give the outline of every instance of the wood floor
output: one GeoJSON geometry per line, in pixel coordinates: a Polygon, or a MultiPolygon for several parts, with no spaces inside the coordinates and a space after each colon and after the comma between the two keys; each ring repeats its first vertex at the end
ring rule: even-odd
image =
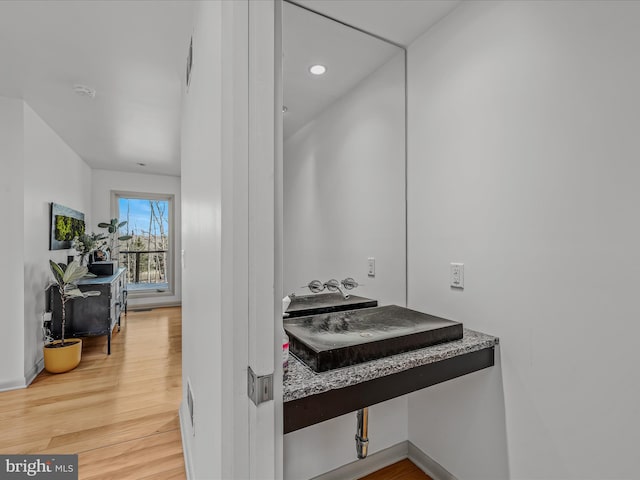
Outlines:
{"type": "Polygon", "coordinates": [[[408,459],[405,459],[361,478],[360,480],[433,480],[408,459]]]}
{"type": "Polygon", "coordinates": [[[144,312],[130,312],[123,320],[122,332],[114,334],[111,356],[106,356],[106,336],[85,339],[81,364],[74,371],[57,375],[42,372],[27,389],[0,393],[0,451],[4,454],[79,453],[79,479],[158,480],[185,479],[178,415],[181,391],[181,308],[165,308],[144,312]]]}
{"type": "MultiPolygon", "coordinates": [[[[0,452],[4,454],[79,454],[79,479],[87,480],[184,480],[185,474],[178,415],[181,391],[181,308],[159,308],[146,312],[130,312],[123,320],[122,331],[114,334],[111,356],[106,356],[106,336],[84,339],[82,362],[74,371],[57,375],[42,372],[27,389],[0,393],[0,452]]],[[[368,475],[361,480],[431,480],[407,459],[368,475]]]]}

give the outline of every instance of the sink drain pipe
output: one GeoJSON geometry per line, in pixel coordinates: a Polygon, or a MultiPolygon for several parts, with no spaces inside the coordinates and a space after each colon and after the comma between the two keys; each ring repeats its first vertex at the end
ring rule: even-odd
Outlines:
{"type": "Polygon", "coordinates": [[[368,453],[368,445],[369,441],[368,436],[368,407],[366,407],[357,411],[357,431],[355,436],[357,453],[357,458],[362,459],[366,458],[368,453]]]}

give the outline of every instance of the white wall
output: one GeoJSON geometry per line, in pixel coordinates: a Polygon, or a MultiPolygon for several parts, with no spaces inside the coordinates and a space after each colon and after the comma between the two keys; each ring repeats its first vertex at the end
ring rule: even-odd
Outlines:
{"type": "Polygon", "coordinates": [[[464,322],[466,326],[500,336],[500,366],[413,394],[409,401],[409,439],[460,479],[539,478],[586,479],[637,478],[640,462],[636,449],[640,439],[637,345],[640,329],[637,289],[640,266],[639,180],[640,62],[640,3],[631,2],[466,2],[409,47],[409,103],[408,224],[409,306],[464,322]],[[459,292],[448,287],[449,262],[465,262],[465,290],[459,292]]]}
{"type": "Polygon", "coordinates": [[[94,232],[105,232],[96,225],[101,222],[108,222],[114,215],[111,209],[111,191],[174,195],[174,234],[173,238],[174,252],[174,270],[175,274],[174,281],[175,289],[173,295],[138,298],[129,297],[129,306],[138,306],[172,304],[180,304],[182,289],[182,275],[180,263],[181,241],[181,213],[180,178],[171,176],[101,170],[97,169],[92,171],[92,199],[93,203],[92,216],[93,222],[91,227],[94,232]]]}
{"type": "Polygon", "coordinates": [[[281,309],[279,294],[281,288],[278,249],[277,192],[273,180],[278,169],[274,145],[274,15],[274,2],[198,2],[194,11],[193,65],[191,86],[183,99],[182,137],[183,273],[183,376],[185,388],[188,380],[193,387],[195,430],[189,424],[185,396],[181,406],[181,426],[188,477],[195,479],[240,478],[281,478],[282,437],[273,434],[282,428],[282,419],[276,409],[282,401],[281,389],[282,369],[275,367],[275,400],[255,406],[247,397],[247,364],[259,374],[273,373],[276,359],[281,362],[281,352],[276,346],[275,312],[281,309]]]}
{"type": "Polygon", "coordinates": [[[3,169],[0,179],[0,192],[3,203],[8,206],[5,231],[2,237],[2,250],[6,252],[5,267],[7,274],[3,276],[1,292],[4,311],[2,318],[4,335],[14,340],[5,344],[0,353],[0,389],[24,386],[29,383],[42,367],[42,314],[45,308],[45,289],[51,278],[48,259],[65,262],[69,250],[49,251],[50,203],[55,202],[86,213],[85,219],[90,220],[90,205],[91,174],[89,168],[23,100],[0,97],[0,134],[2,147],[3,169]]]}
{"type": "MultiPolygon", "coordinates": [[[[312,478],[357,460],[355,437],[356,431],[356,413],[354,412],[284,435],[284,478],[288,480],[299,480],[312,478]]],[[[403,396],[369,407],[369,455],[408,440],[407,420],[407,396],[403,396]]]]}
{"type": "Polygon", "coordinates": [[[69,250],[49,251],[50,213],[50,203],[54,202],[74,209],[84,213],[87,226],[91,221],[91,169],[25,102],[24,107],[24,307],[24,370],[28,379],[37,373],[37,367],[42,361],[42,314],[45,309],[45,289],[52,279],[48,260],[66,263],[69,250]]]}
{"type": "Polygon", "coordinates": [[[194,396],[195,432],[183,422],[183,447],[187,453],[187,468],[193,479],[216,479],[222,477],[222,369],[229,366],[222,355],[222,343],[226,341],[220,305],[222,284],[221,261],[222,160],[221,151],[221,74],[222,52],[220,39],[221,33],[222,4],[218,2],[202,2],[197,4],[194,16],[194,65],[189,92],[183,98],[181,171],[182,211],[182,247],[184,251],[183,282],[183,387],[190,380],[194,396]]]}
{"type": "MultiPolygon", "coordinates": [[[[376,299],[382,304],[405,305],[406,291],[405,261],[405,85],[404,50],[397,55],[309,123],[287,139],[284,146],[284,293],[309,294],[299,287],[315,279],[323,281],[352,277],[362,284],[353,293],[376,299]],[[376,257],[376,278],[367,277],[367,257],[376,257]]],[[[355,414],[350,414],[285,435],[284,472],[286,479],[310,478],[355,461],[355,414]]],[[[371,407],[370,454],[407,440],[407,398],[403,397],[371,407]]]]}
{"type": "Polygon", "coordinates": [[[24,385],[24,342],[23,303],[24,293],[23,284],[24,272],[22,263],[24,251],[23,210],[23,184],[24,174],[23,159],[24,155],[23,132],[24,127],[23,116],[23,101],[0,97],[0,156],[1,160],[0,189],[0,202],[4,207],[2,235],[0,235],[0,251],[4,252],[3,269],[5,273],[0,278],[0,303],[3,309],[0,319],[0,325],[2,329],[3,345],[0,349],[0,390],[24,385]]]}
{"type": "Polygon", "coordinates": [[[354,293],[376,299],[382,304],[404,305],[406,296],[405,257],[405,123],[404,52],[400,51],[397,55],[348,93],[339,99],[319,116],[287,139],[284,146],[285,175],[284,182],[284,288],[286,293],[309,294],[300,287],[315,279],[323,281],[352,277],[362,284],[354,293]],[[376,278],[367,277],[367,257],[376,257],[376,278]]]}

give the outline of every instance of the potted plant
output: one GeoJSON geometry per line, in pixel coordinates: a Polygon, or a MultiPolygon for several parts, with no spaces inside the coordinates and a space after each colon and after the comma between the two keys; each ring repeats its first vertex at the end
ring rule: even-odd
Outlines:
{"type": "Polygon", "coordinates": [[[92,291],[82,292],[75,283],[85,276],[89,276],[87,267],[74,260],[68,265],[61,265],[49,260],[51,270],[55,280],[54,285],[60,294],[61,302],[61,339],[47,343],[43,348],[45,369],[51,373],[62,373],[74,369],[80,363],[82,348],[82,339],[65,340],[66,308],[68,302],[74,299],[100,295],[100,291],[92,291]]]}
{"type": "MultiPolygon", "coordinates": [[[[99,250],[107,244],[103,241],[108,237],[104,234],[89,233],[91,234],[84,233],[73,238],[72,247],[77,251],[80,256],[80,264],[84,266],[86,257],[91,258],[91,255],[94,251],[99,250]]],[[[92,262],[90,259],[88,263],[92,262]]]]}
{"type": "Polygon", "coordinates": [[[118,243],[121,241],[125,241],[129,240],[134,237],[130,235],[124,235],[120,236],[118,235],[119,229],[126,225],[128,221],[124,221],[119,223],[117,218],[112,218],[109,223],[103,222],[99,223],[97,227],[107,229],[108,233],[109,243],[108,251],[110,252],[110,260],[118,260],[118,256],[120,244],[118,243]]]}

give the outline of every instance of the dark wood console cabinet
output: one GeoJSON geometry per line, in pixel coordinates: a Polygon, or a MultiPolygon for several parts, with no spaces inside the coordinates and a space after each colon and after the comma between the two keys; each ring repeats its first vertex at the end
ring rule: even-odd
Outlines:
{"type": "MultiPolygon", "coordinates": [[[[83,279],[77,283],[81,291],[101,291],[100,296],[72,299],[66,305],[66,316],[65,337],[83,337],[108,335],[107,353],[111,354],[111,342],[112,332],[116,325],[120,328],[120,319],[122,310],[126,313],[127,292],[126,287],[126,275],[125,268],[119,268],[114,275],[83,279]]],[[[56,339],[61,337],[61,301],[57,288],[49,287],[47,297],[48,310],[52,312],[52,335],[56,339]]]]}

